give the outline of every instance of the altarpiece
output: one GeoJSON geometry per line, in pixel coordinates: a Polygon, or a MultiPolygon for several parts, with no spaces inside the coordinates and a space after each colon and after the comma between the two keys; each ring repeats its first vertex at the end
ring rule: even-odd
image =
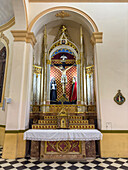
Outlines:
{"type": "MultiPolygon", "coordinates": [[[[80,28],[80,43],[79,48],[72,41],[66,26],[62,25],[59,30],[52,45],[51,45],[50,49],[47,49],[47,30],[46,25],[44,29],[42,48],[42,61],[40,66],[35,64],[33,66],[33,80],[32,87],[31,108],[30,119],[32,123],[32,129],[44,130],[65,129],[70,131],[70,129],[75,130],[79,129],[80,130],[95,129],[97,125],[96,124],[96,113],[94,79],[94,63],[88,66],[86,62],[86,57],[84,53],[84,45],[83,30],[81,25],[80,28]]],[[[70,159],[83,160],[89,157],[96,157],[95,140],[88,141],[72,140],[68,140],[52,141],[31,141],[31,157],[37,157],[42,160],[53,159],[52,155],[54,154],[54,159],[61,160],[70,159]]]]}

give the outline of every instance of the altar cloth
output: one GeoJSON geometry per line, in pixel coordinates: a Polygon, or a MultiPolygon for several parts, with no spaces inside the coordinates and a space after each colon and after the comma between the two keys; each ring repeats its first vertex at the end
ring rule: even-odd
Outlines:
{"type": "Polygon", "coordinates": [[[31,129],[27,130],[24,134],[24,140],[42,141],[64,141],[68,140],[68,141],[72,140],[79,141],[84,141],[101,140],[102,138],[102,134],[99,130],[95,129],[87,129],[89,130],[83,129],[37,129],[39,130],[35,129],[31,129]]]}

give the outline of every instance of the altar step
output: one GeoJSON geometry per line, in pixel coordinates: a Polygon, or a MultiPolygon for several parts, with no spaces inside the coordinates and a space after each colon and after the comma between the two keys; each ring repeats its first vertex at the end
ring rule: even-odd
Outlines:
{"type": "MultiPolygon", "coordinates": [[[[80,124],[84,125],[88,125],[88,120],[71,120],[70,119],[69,124],[73,124],[73,125],[75,124],[79,124],[82,125],[80,124]]],[[[57,120],[38,120],[38,124],[40,125],[43,124],[41,125],[48,124],[57,124],[57,120]]]]}
{"type": "MultiPolygon", "coordinates": [[[[57,129],[57,125],[44,125],[34,124],[33,126],[32,124],[32,129],[57,129]]],[[[95,129],[95,125],[69,125],[69,129],[95,129]]]]}
{"type": "Polygon", "coordinates": [[[59,116],[44,116],[43,115],[42,120],[38,120],[38,122],[32,125],[32,129],[56,129],[60,128],[60,125],[59,125],[62,119],[63,120],[64,120],[66,125],[62,128],[73,129],[95,129],[95,125],[91,123],[88,123],[90,122],[86,119],[85,118],[84,116],[68,116],[68,117],[64,115],[63,117],[62,114],[59,118],[59,116]]]}

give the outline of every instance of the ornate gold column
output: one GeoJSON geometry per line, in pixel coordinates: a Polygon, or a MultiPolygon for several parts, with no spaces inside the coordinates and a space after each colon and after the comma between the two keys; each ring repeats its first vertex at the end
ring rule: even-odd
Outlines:
{"type": "Polygon", "coordinates": [[[47,61],[46,63],[47,59],[47,31],[46,26],[45,24],[44,37],[44,61],[43,59],[44,63],[43,68],[44,66],[43,75],[44,73],[43,82],[44,86],[43,91],[43,104],[46,104],[47,96],[47,61]]]}
{"type": "Polygon", "coordinates": [[[81,64],[80,68],[81,66],[80,71],[80,78],[81,78],[80,82],[81,90],[80,88],[81,98],[81,104],[83,104],[84,96],[84,85],[83,74],[84,76],[83,71],[84,62],[83,55],[83,32],[82,25],[80,25],[80,56],[81,64]]]}
{"type": "Polygon", "coordinates": [[[47,61],[47,100],[46,104],[50,104],[50,68],[51,62],[50,57],[47,61]]]}
{"type": "Polygon", "coordinates": [[[89,92],[87,96],[89,97],[87,99],[88,103],[87,101],[88,105],[90,105],[95,104],[93,103],[94,99],[94,87],[93,89],[94,85],[93,83],[94,83],[93,79],[94,65],[93,65],[91,66],[86,67],[87,81],[87,91],[89,92]]]}
{"type": "Polygon", "coordinates": [[[41,102],[40,98],[41,90],[41,85],[40,81],[41,79],[41,75],[42,67],[37,65],[33,65],[33,73],[36,77],[36,81],[34,82],[36,87],[36,89],[35,93],[36,91],[35,96],[35,103],[33,104],[40,104],[41,102]],[[40,88],[38,90],[38,86],[36,85],[40,84],[40,88]],[[39,99],[38,101],[38,96],[37,98],[38,94],[37,95],[38,92],[39,90],[39,99]]]}
{"type": "Polygon", "coordinates": [[[87,105],[87,88],[86,90],[87,85],[86,82],[87,84],[86,71],[86,61],[84,57],[84,61],[83,72],[83,85],[84,83],[83,91],[84,95],[83,93],[83,99],[84,97],[83,101],[84,103],[83,104],[87,105]]]}
{"type": "Polygon", "coordinates": [[[81,104],[81,97],[80,84],[81,83],[80,78],[80,68],[81,60],[79,59],[76,60],[77,70],[77,104],[81,104]]]}

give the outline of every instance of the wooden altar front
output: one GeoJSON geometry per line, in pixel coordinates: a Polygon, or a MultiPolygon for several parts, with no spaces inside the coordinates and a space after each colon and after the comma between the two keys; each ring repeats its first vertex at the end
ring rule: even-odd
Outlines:
{"type": "Polygon", "coordinates": [[[68,160],[66,161],[73,160],[80,160],[93,159],[97,156],[96,155],[95,141],[40,141],[32,141],[31,146],[31,158],[34,158],[47,161],[51,160],[53,161],[68,160]]]}

